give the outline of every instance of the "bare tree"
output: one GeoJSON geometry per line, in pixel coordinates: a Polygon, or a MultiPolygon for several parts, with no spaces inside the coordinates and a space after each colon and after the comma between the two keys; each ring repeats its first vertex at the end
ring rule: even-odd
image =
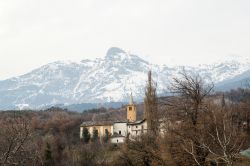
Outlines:
{"type": "Polygon", "coordinates": [[[193,125],[197,125],[198,117],[199,113],[205,109],[204,105],[204,100],[211,92],[214,86],[213,84],[206,83],[201,77],[200,75],[193,75],[189,74],[184,70],[180,73],[181,77],[179,78],[174,78],[172,83],[170,89],[171,92],[178,95],[178,105],[174,104],[175,108],[177,108],[177,110],[184,110],[185,112],[191,120],[193,125]]]}
{"type": "Polygon", "coordinates": [[[187,73],[184,69],[179,78],[174,78],[170,89],[172,93],[177,95],[170,100],[170,111],[172,115],[177,115],[181,116],[174,119],[183,121],[177,128],[173,128],[174,122],[173,123],[169,130],[172,134],[176,140],[171,140],[175,142],[177,141],[180,147],[186,152],[192,152],[192,157],[197,165],[205,165],[206,161],[206,157],[207,157],[209,153],[207,149],[206,149],[201,145],[199,140],[205,139],[207,134],[203,132],[204,128],[203,124],[202,124],[205,113],[207,109],[205,102],[205,98],[209,95],[213,88],[213,84],[208,84],[198,75],[192,75],[187,73]],[[190,151],[190,146],[192,148],[190,151]]]}
{"type": "Polygon", "coordinates": [[[156,138],[152,135],[146,134],[139,137],[138,137],[133,140],[128,139],[122,150],[122,155],[120,156],[123,161],[125,161],[126,165],[143,165],[147,166],[154,165],[167,165],[168,162],[163,157],[166,153],[164,152],[166,152],[164,148],[162,148],[161,140],[158,136],[157,140],[159,141],[155,141],[156,138]]]}
{"type": "MultiPolygon", "coordinates": [[[[203,123],[204,128],[203,135],[207,137],[197,140],[199,144],[200,148],[205,149],[209,153],[206,159],[206,163],[213,162],[217,165],[221,165],[221,164],[229,166],[233,165],[237,160],[237,159],[241,158],[240,153],[241,149],[245,142],[246,137],[245,136],[241,129],[234,125],[232,121],[232,110],[225,110],[219,106],[211,106],[209,109],[209,113],[206,117],[203,123]]],[[[191,155],[195,161],[197,165],[201,165],[197,156],[196,149],[197,143],[194,142],[193,139],[185,139],[183,147],[185,151],[191,155]]]]}
{"type": "Polygon", "coordinates": [[[0,137],[0,161],[1,165],[24,165],[28,163],[36,163],[38,159],[36,157],[35,153],[33,153],[32,145],[29,144],[31,140],[32,132],[30,125],[27,119],[26,119],[22,117],[13,117],[15,118],[4,119],[6,120],[1,120],[0,137]]]}

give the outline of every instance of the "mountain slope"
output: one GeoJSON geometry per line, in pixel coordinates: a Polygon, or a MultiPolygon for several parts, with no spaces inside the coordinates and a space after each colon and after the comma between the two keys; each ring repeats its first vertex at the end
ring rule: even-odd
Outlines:
{"type": "MultiPolygon", "coordinates": [[[[62,104],[66,105],[84,103],[122,102],[127,101],[128,95],[132,90],[136,100],[142,100],[144,95],[144,89],[147,77],[147,72],[151,69],[158,86],[158,93],[161,94],[167,92],[167,86],[173,77],[176,77],[183,67],[182,66],[168,67],[167,65],[161,66],[152,64],[135,55],[127,53],[120,48],[112,47],[108,51],[104,59],[84,60],[80,62],[60,62],[60,61],[48,64],[21,76],[1,81],[0,82],[0,109],[12,109],[29,107],[30,108],[40,108],[53,105],[62,104]]],[[[186,66],[185,69],[188,71],[200,73],[204,77],[216,83],[221,83],[225,80],[228,80],[250,69],[250,65],[249,61],[244,61],[230,60],[225,62],[221,62],[211,65],[202,65],[195,67],[186,66]]]]}
{"type": "Polygon", "coordinates": [[[246,86],[249,86],[250,82],[250,70],[248,70],[244,72],[243,73],[236,76],[230,79],[227,79],[217,84],[216,90],[225,91],[232,89],[234,89],[238,87],[239,88],[246,88],[246,86]]]}

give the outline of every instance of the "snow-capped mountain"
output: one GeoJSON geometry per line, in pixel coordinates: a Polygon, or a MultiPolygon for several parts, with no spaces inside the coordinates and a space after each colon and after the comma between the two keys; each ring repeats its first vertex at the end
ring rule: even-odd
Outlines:
{"type": "MultiPolygon", "coordinates": [[[[168,67],[168,65],[161,66],[149,63],[136,55],[130,54],[119,48],[113,47],[108,50],[105,58],[92,60],[83,60],[80,62],[62,62],[60,61],[48,64],[21,76],[12,78],[6,80],[0,81],[0,109],[27,108],[39,108],[52,105],[63,104],[65,105],[81,103],[98,103],[122,101],[127,101],[129,93],[132,91],[136,100],[141,100],[144,95],[144,90],[147,78],[147,72],[152,69],[153,75],[158,86],[158,93],[165,93],[167,90],[168,84],[183,68],[183,66],[168,67]]],[[[214,82],[215,84],[232,79],[250,69],[250,61],[247,59],[243,59],[232,58],[223,62],[218,62],[211,65],[201,65],[197,67],[185,66],[186,71],[196,72],[204,77],[214,82]]]]}

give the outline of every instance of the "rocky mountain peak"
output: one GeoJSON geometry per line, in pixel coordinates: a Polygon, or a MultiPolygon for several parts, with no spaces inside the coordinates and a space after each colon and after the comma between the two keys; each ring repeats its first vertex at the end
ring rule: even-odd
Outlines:
{"type": "Polygon", "coordinates": [[[110,48],[109,48],[106,54],[106,56],[110,56],[115,55],[121,53],[127,53],[125,51],[120,48],[116,47],[112,47],[110,48]]]}
{"type": "Polygon", "coordinates": [[[127,58],[128,55],[127,54],[125,51],[117,47],[112,47],[109,49],[108,50],[105,57],[106,60],[117,60],[127,58]]]}

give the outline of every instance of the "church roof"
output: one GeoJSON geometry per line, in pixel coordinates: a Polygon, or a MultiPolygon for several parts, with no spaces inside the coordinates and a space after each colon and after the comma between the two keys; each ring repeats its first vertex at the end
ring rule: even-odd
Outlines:
{"type": "Polygon", "coordinates": [[[128,125],[136,125],[141,124],[147,120],[145,119],[141,120],[140,120],[133,122],[128,122],[128,125]]]}
{"type": "Polygon", "coordinates": [[[131,91],[130,98],[129,105],[134,105],[133,96],[131,91]]]}
{"type": "Polygon", "coordinates": [[[112,125],[113,125],[113,121],[97,121],[99,122],[93,121],[85,121],[87,122],[83,122],[81,125],[81,127],[96,126],[104,126],[109,125],[107,126],[112,125]]]}
{"type": "Polygon", "coordinates": [[[124,121],[114,121],[114,123],[127,123],[129,121],[126,120],[122,120],[124,121]]]}

